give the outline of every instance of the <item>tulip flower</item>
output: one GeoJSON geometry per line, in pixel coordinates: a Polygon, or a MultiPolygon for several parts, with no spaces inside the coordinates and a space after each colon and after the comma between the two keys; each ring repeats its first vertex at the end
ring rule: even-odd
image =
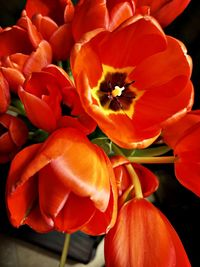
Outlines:
{"type": "Polygon", "coordinates": [[[135,171],[139,179],[142,188],[142,192],[144,197],[148,197],[149,196],[157,190],[159,182],[158,181],[157,177],[149,170],[145,167],[139,164],[135,163],[130,163],[125,157],[121,156],[112,156],[111,159],[112,164],[118,189],[118,193],[119,197],[123,195],[123,193],[125,193],[127,189],[131,187],[132,183],[132,180],[128,171],[126,167],[129,163],[135,171]]]}
{"type": "Polygon", "coordinates": [[[7,81],[9,85],[10,90],[17,94],[19,84],[22,85],[25,80],[25,77],[29,76],[33,71],[40,71],[42,68],[51,63],[52,57],[52,53],[51,48],[48,42],[43,39],[40,34],[24,12],[22,16],[18,21],[16,25],[3,29],[0,33],[0,69],[4,77],[7,81]]]}
{"type": "Polygon", "coordinates": [[[120,24],[130,17],[134,15],[135,11],[135,6],[134,1],[130,0],[126,1],[119,0],[115,1],[111,0],[97,0],[93,1],[87,0],[83,0],[78,2],[79,3],[75,6],[75,10],[74,17],[72,23],[72,30],[74,38],[77,41],[82,37],[84,33],[99,28],[104,28],[111,31],[118,27],[120,24]]]}
{"type": "Polygon", "coordinates": [[[71,65],[76,86],[82,104],[87,113],[93,118],[104,133],[114,142],[120,146],[126,148],[144,148],[151,144],[159,135],[164,125],[186,113],[191,108],[193,101],[193,88],[190,82],[191,70],[192,66],[190,57],[186,53],[186,48],[181,42],[171,37],[166,36],[155,20],[152,17],[139,15],[129,19],[114,31],[110,32],[103,30],[94,31],[87,34],[80,42],[75,45],[71,58],[71,65]]]}
{"type": "Polygon", "coordinates": [[[132,199],[123,205],[119,212],[116,224],[105,237],[105,255],[106,267],[161,267],[189,267],[191,266],[180,239],[171,225],[164,215],[152,204],[145,199],[132,199]]]}
{"type": "Polygon", "coordinates": [[[170,1],[166,0],[135,0],[135,4],[138,11],[140,11],[145,8],[149,8],[149,11],[152,16],[156,18],[163,27],[165,27],[171,23],[177,16],[181,14],[188,5],[190,2],[190,0],[174,0],[170,1]]]}
{"type": "Polygon", "coordinates": [[[74,9],[73,3],[69,0],[52,0],[48,1],[38,0],[37,1],[27,0],[25,8],[27,14],[43,37],[51,46],[53,53],[53,58],[56,60],[66,60],[69,56],[70,51],[73,44],[74,43],[72,35],[71,26],[71,21],[73,17],[74,9]]]}
{"type": "Polygon", "coordinates": [[[52,74],[44,71],[38,72],[33,72],[26,81],[23,86],[24,87],[20,86],[18,94],[23,104],[27,115],[30,121],[36,126],[48,132],[51,132],[57,128],[57,123],[61,116],[61,105],[62,97],[60,85],[52,74]]]}
{"type": "Polygon", "coordinates": [[[12,116],[8,114],[4,114],[0,115],[0,163],[4,163],[10,161],[26,141],[28,136],[28,130],[24,122],[19,118],[12,116]]]}
{"type": "Polygon", "coordinates": [[[83,133],[73,128],[61,128],[51,134],[45,142],[27,147],[18,153],[12,162],[7,181],[6,198],[8,210],[8,214],[11,222],[15,227],[26,224],[39,232],[47,232],[54,229],[70,233],[80,230],[96,235],[105,233],[113,226],[116,220],[117,205],[117,194],[113,171],[109,160],[103,150],[90,142],[83,133]]]}
{"type": "Polygon", "coordinates": [[[18,93],[21,100],[24,105],[26,113],[30,121],[36,126],[48,132],[53,132],[56,128],[65,127],[75,127],[87,134],[88,134],[95,130],[96,124],[83,109],[80,102],[79,97],[76,91],[73,83],[65,71],[55,65],[51,64],[41,70],[40,72],[33,72],[26,80],[23,86],[19,86],[19,91],[18,93]],[[64,110],[62,111],[61,105],[66,107],[68,111],[66,115],[64,110]]]}

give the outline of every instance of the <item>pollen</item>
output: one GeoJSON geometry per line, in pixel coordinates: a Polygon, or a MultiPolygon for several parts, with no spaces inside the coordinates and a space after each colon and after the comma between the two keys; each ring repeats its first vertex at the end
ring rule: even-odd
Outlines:
{"type": "Polygon", "coordinates": [[[112,96],[114,97],[121,96],[122,92],[125,88],[124,86],[122,87],[116,86],[115,86],[113,91],[112,89],[112,96]]]}

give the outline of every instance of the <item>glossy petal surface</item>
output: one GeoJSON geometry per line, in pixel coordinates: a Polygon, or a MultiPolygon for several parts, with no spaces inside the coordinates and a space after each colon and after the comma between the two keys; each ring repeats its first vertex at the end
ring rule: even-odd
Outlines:
{"type": "Polygon", "coordinates": [[[153,266],[158,267],[162,266],[165,267],[180,266],[181,262],[185,266],[190,266],[190,265],[181,243],[172,227],[154,206],[145,199],[136,199],[128,202],[121,208],[117,222],[113,229],[110,230],[105,239],[105,252],[106,266],[119,267],[127,267],[131,266],[138,267],[151,267],[153,266]],[[178,259],[181,255],[183,255],[183,259],[178,259]]]}

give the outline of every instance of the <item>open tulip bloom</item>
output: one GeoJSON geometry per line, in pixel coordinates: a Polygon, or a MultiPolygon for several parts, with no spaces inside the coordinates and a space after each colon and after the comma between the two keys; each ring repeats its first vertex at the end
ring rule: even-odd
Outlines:
{"type": "MultiPolygon", "coordinates": [[[[189,0],[150,0],[126,0],[80,0],[75,6],[71,0],[27,0],[25,8],[15,25],[0,30],[0,165],[9,164],[6,186],[6,203],[8,218],[14,227],[27,225],[37,232],[44,233],[54,230],[64,232],[68,235],[80,230],[89,235],[105,235],[105,259],[106,267],[191,267],[190,263],[182,243],[175,230],[166,217],[151,201],[159,186],[159,178],[143,164],[174,164],[174,173],[179,183],[200,197],[200,155],[199,151],[200,119],[200,110],[192,110],[194,95],[194,89],[191,81],[192,61],[184,44],[172,36],[166,35],[164,27],[170,24],[188,5],[189,0]]],[[[63,256],[59,267],[64,267],[63,256]]],[[[66,254],[66,245],[62,253],[66,254]]]]}

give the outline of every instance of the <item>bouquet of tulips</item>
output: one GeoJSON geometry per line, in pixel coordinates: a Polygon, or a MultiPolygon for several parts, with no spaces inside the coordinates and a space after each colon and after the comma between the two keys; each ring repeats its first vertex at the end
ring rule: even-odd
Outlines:
{"type": "Polygon", "coordinates": [[[191,266],[182,244],[175,230],[165,216],[154,206],[149,197],[158,189],[159,182],[155,174],[143,164],[173,163],[176,177],[181,184],[198,196],[200,195],[200,110],[192,110],[194,98],[194,89],[191,81],[192,61],[183,43],[173,37],[166,35],[164,29],[189,5],[189,0],[81,0],[75,5],[69,0],[28,0],[16,25],[0,29],[0,168],[5,163],[10,163],[6,186],[6,203],[9,220],[15,228],[27,224],[37,232],[44,233],[54,230],[69,234],[79,230],[90,235],[105,235],[105,257],[106,267],[187,267],[191,266]]]}

